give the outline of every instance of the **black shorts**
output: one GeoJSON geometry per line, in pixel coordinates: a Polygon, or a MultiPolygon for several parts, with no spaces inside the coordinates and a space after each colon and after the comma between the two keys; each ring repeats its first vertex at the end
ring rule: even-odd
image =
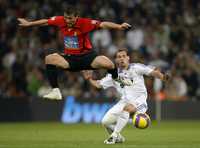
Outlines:
{"type": "Polygon", "coordinates": [[[68,62],[70,67],[69,70],[72,71],[88,70],[92,70],[95,69],[91,67],[91,65],[93,61],[97,56],[97,55],[96,51],[91,51],[91,52],[81,55],[69,55],[71,54],[62,55],[62,57],[64,57],[68,62]]]}

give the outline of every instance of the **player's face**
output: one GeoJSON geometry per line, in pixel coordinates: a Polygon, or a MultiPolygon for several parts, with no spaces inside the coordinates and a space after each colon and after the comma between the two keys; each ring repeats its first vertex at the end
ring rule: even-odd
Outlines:
{"type": "Polygon", "coordinates": [[[116,56],[115,61],[118,66],[123,69],[127,69],[129,64],[129,59],[130,59],[126,52],[125,51],[121,51],[117,53],[116,56]]]}
{"type": "Polygon", "coordinates": [[[70,15],[64,14],[64,18],[66,22],[68,27],[71,28],[74,26],[78,17],[79,16],[72,15],[74,14],[70,15]]]}

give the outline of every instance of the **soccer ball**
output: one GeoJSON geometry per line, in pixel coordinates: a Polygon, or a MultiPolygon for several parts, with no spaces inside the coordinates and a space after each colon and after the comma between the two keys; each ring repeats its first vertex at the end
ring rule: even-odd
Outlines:
{"type": "Polygon", "coordinates": [[[144,114],[142,113],[135,113],[133,116],[132,123],[133,121],[133,124],[136,128],[143,129],[147,128],[150,124],[151,121],[149,116],[145,113],[144,114]]]}

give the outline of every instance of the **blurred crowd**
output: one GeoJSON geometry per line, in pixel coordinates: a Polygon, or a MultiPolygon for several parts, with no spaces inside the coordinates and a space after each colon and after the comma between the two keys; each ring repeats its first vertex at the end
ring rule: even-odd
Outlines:
{"type": "MultiPolygon", "coordinates": [[[[52,49],[63,50],[63,42],[59,37],[59,33],[56,28],[47,26],[43,27],[19,28],[17,20],[18,16],[32,20],[47,18],[57,15],[63,15],[62,6],[70,3],[79,8],[81,17],[88,17],[104,21],[110,21],[118,23],[127,22],[133,25],[131,30],[122,31],[108,30],[100,30],[94,31],[91,35],[91,39],[95,50],[100,54],[106,55],[112,59],[115,52],[120,48],[127,48],[131,58],[131,62],[139,62],[156,66],[163,71],[169,71],[173,78],[165,85],[161,81],[147,78],[146,83],[150,98],[155,99],[182,101],[190,99],[195,100],[200,100],[200,0],[178,0],[174,1],[164,0],[70,0],[66,1],[60,0],[45,0],[41,1],[29,0],[0,0],[0,91],[0,95],[6,98],[13,97],[40,96],[47,92],[50,88],[45,75],[44,56],[52,49]]],[[[92,98],[115,97],[116,93],[113,88],[103,91],[99,91],[93,88],[85,81],[80,73],[65,72],[61,71],[59,75],[59,84],[62,89],[64,96],[73,95],[79,98],[92,98]]],[[[95,77],[98,78],[104,76],[105,71],[97,71],[95,77]]]]}

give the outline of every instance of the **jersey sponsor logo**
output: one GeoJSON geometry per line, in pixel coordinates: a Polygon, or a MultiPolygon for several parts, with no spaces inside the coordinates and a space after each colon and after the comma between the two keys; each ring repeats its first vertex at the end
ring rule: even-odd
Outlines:
{"type": "Polygon", "coordinates": [[[79,45],[78,38],[77,36],[65,36],[64,39],[64,45],[66,49],[79,49],[79,45]]]}

